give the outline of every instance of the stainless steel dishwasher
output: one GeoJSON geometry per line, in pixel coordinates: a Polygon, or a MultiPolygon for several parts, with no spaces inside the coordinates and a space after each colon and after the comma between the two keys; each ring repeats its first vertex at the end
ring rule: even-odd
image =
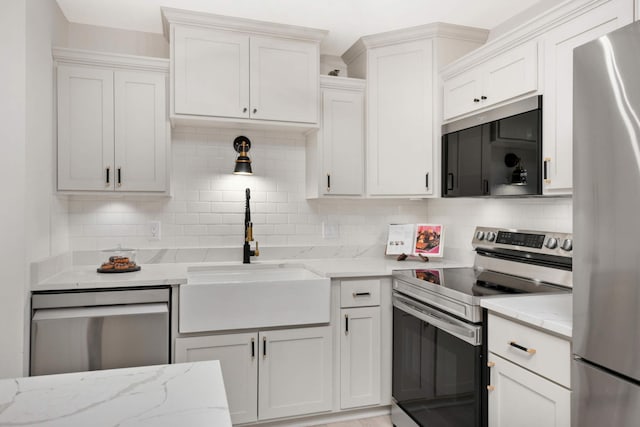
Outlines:
{"type": "Polygon", "coordinates": [[[150,365],[167,364],[170,360],[170,287],[156,288],[140,288],[121,290],[101,290],[33,293],[32,300],[30,375],[40,375],[150,365]]]}

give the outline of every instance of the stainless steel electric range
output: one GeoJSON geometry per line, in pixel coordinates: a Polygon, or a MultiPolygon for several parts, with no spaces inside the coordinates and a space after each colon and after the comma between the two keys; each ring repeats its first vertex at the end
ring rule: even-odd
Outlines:
{"type": "Polygon", "coordinates": [[[487,427],[487,397],[488,371],[486,365],[486,316],[480,305],[480,299],[515,294],[571,292],[572,282],[572,238],[570,234],[533,231],[477,227],[471,241],[476,253],[473,268],[429,268],[409,270],[397,270],[393,272],[393,341],[392,422],[396,427],[415,426],[444,427],[487,427]]]}

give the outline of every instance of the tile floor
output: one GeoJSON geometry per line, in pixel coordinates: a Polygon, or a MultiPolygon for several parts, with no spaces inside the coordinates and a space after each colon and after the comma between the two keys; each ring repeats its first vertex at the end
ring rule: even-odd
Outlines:
{"type": "Polygon", "coordinates": [[[323,424],[312,427],[392,427],[390,416],[378,416],[380,417],[367,418],[350,421],[341,422],[328,424],[323,424]]]}

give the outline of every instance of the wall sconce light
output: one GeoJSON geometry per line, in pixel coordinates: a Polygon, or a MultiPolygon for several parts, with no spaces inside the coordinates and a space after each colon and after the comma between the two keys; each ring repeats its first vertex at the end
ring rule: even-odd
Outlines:
{"type": "Polygon", "coordinates": [[[521,164],[521,159],[516,155],[512,153],[507,153],[504,160],[506,166],[510,168],[514,168],[509,179],[509,183],[512,185],[527,185],[527,171],[521,164]]]}
{"type": "Polygon", "coordinates": [[[235,166],[233,174],[244,175],[252,175],[251,161],[247,154],[251,147],[251,141],[247,137],[243,136],[239,136],[234,140],[233,144],[235,151],[239,153],[239,155],[235,162],[235,166]]]}

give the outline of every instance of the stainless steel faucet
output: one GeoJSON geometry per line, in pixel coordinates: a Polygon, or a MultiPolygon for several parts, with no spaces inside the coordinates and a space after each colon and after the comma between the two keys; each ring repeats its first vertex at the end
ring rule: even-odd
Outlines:
{"type": "Polygon", "coordinates": [[[245,192],[246,196],[245,217],[244,225],[245,235],[245,239],[243,247],[243,264],[250,264],[250,256],[259,256],[259,250],[258,243],[256,240],[255,250],[251,250],[250,242],[254,241],[253,234],[249,201],[250,201],[250,190],[248,187],[245,192]]]}

